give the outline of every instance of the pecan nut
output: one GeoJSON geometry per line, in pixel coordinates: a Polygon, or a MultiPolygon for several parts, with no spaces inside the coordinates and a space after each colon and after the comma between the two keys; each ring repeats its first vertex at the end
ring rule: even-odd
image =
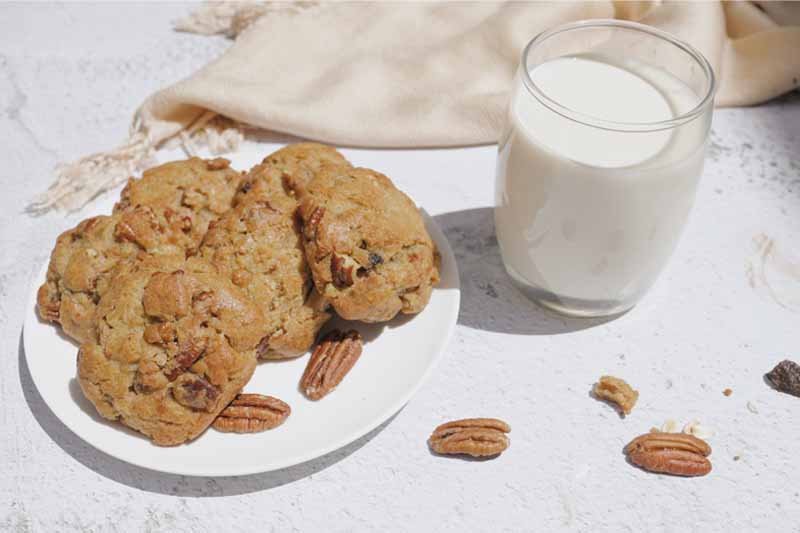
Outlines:
{"type": "Polygon", "coordinates": [[[332,280],[335,287],[342,289],[352,286],[354,282],[353,274],[357,265],[355,261],[349,260],[345,257],[334,253],[331,257],[330,267],[332,280]]]}
{"type": "Polygon", "coordinates": [[[593,388],[593,393],[598,399],[610,401],[617,405],[620,411],[626,415],[630,414],[638,399],[639,393],[623,380],[612,376],[605,375],[600,378],[593,388]]]}
{"type": "Polygon", "coordinates": [[[169,381],[173,381],[179,376],[188,370],[206,351],[206,339],[201,337],[198,341],[190,339],[184,344],[165,370],[165,375],[169,381]]]}
{"type": "Polygon", "coordinates": [[[247,433],[260,432],[278,427],[286,420],[291,413],[291,409],[289,405],[277,398],[258,394],[239,394],[220,414],[211,426],[222,432],[247,433]]]}
{"type": "Polygon", "coordinates": [[[648,471],[688,477],[706,475],[711,471],[712,465],[707,457],[711,454],[711,448],[706,442],[692,435],[679,433],[668,433],[655,431],[637,437],[625,447],[625,452],[632,463],[648,471]]]}
{"type": "Polygon", "coordinates": [[[501,420],[490,418],[476,418],[453,421],[443,424],[437,427],[428,439],[428,443],[431,449],[438,454],[452,454],[469,455],[475,457],[481,457],[498,455],[507,449],[510,444],[509,438],[505,435],[512,430],[509,425],[501,420]]]}
{"type": "Polygon", "coordinates": [[[344,333],[338,330],[333,330],[315,347],[301,380],[301,387],[307,397],[313,400],[320,399],[329,393],[338,385],[353,366],[360,356],[362,351],[362,337],[355,329],[344,333]]]}

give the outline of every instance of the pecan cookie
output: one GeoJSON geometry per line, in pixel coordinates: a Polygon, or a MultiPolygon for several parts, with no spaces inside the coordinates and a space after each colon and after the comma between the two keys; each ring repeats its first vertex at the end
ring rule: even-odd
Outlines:
{"type": "Polygon", "coordinates": [[[146,435],[159,445],[174,445],[193,439],[203,432],[239,392],[252,375],[256,364],[255,348],[261,337],[259,311],[251,301],[227,280],[220,276],[176,270],[141,269],[137,272],[120,275],[98,304],[95,337],[81,346],[78,357],[78,378],[84,394],[105,418],[116,420],[146,435]]]}
{"type": "Polygon", "coordinates": [[[263,336],[258,349],[260,358],[274,359],[297,356],[306,352],[314,341],[319,330],[330,316],[325,310],[327,305],[314,290],[301,244],[299,225],[294,216],[295,204],[293,199],[279,193],[269,197],[249,197],[212,224],[199,250],[200,263],[212,266],[216,272],[228,278],[243,290],[259,308],[264,317],[263,336]]]}
{"type": "Polygon", "coordinates": [[[269,155],[258,165],[251,169],[243,179],[235,198],[235,203],[239,203],[246,198],[256,196],[266,196],[271,197],[277,194],[284,194],[294,197],[302,191],[305,187],[322,168],[329,167],[347,167],[351,166],[341,153],[329,146],[316,143],[299,143],[289,145],[269,155]]]}
{"type": "Polygon", "coordinates": [[[37,297],[39,315],[45,320],[60,324],[66,334],[79,342],[86,341],[92,328],[95,306],[115,275],[129,267],[131,262],[165,257],[182,260],[186,252],[196,248],[206,231],[210,221],[229,208],[240,177],[238,173],[230,169],[227,159],[207,160],[193,158],[189,160],[168,163],[146,171],[141,179],[130,179],[111,216],[98,216],[86,220],[59,236],[52,254],[45,283],[40,287],[37,297]]]}
{"type": "Polygon", "coordinates": [[[194,157],[187,160],[171,162],[146,170],[140,179],[131,178],[121,193],[120,201],[114,207],[114,213],[127,211],[136,207],[149,209],[161,227],[165,229],[173,243],[190,252],[197,247],[208,229],[208,224],[232,207],[233,197],[241,179],[241,174],[231,168],[229,160],[221,158],[206,160],[194,157]]]}
{"type": "Polygon", "coordinates": [[[421,214],[411,199],[395,187],[389,178],[375,171],[362,168],[324,167],[302,192],[299,212],[303,222],[304,247],[317,290],[344,319],[372,322],[388,321],[398,313],[414,314],[422,310],[428,302],[433,286],[439,279],[436,249],[425,228],[421,214]]]}
{"type": "Polygon", "coordinates": [[[179,263],[184,258],[184,252],[180,247],[170,243],[164,231],[146,209],[133,209],[111,216],[99,216],[87,219],[58,237],[49,264],[45,283],[39,288],[37,296],[38,312],[44,320],[60,324],[64,333],[79,342],[89,340],[94,324],[94,313],[99,298],[108,288],[112,279],[120,270],[130,268],[133,263],[165,260],[179,263]]]}

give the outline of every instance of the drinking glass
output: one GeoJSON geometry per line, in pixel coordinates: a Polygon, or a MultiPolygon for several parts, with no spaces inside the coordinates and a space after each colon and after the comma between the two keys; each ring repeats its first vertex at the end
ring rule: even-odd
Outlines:
{"type": "Polygon", "coordinates": [[[540,33],[524,49],[511,94],[506,126],[498,148],[495,208],[496,231],[505,267],[516,285],[535,302],[566,315],[591,317],[617,314],[633,307],[653,284],[673,252],[689,216],[702,170],[712,116],[715,79],[710,63],[692,46],[659,29],[631,22],[604,19],[572,23],[540,33]]]}

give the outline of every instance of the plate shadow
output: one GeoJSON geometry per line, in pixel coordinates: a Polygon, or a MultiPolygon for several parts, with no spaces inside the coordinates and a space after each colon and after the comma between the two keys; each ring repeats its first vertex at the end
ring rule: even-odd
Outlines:
{"type": "Polygon", "coordinates": [[[514,286],[503,265],[495,233],[493,207],[484,207],[440,214],[433,217],[439,225],[449,241],[455,255],[461,282],[461,302],[458,323],[467,327],[493,332],[534,335],[550,335],[568,333],[601,325],[617,318],[622,315],[599,318],[574,318],[562,316],[536,305],[514,286]]]}
{"type": "Polygon", "coordinates": [[[21,330],[19,340],[18,355],[19,377],[25,400],[38,423],[51,439],[71,457],[86,467],[109,479],[133,488],[155,493],[185,497],[218,497],[245,494],[267,490],[291,483],[319,472],[337,463],[363,447],[391,423],[399,412],[395,414],[375,429],[353,442],[337,450],[307,462],[275,471],[243,476],[216,477],[188,476],[162,473],[133,465],[115,458],[93,447],[80,438],[61,422],[44,402],[32,379],[26,360],[21,330]]]}

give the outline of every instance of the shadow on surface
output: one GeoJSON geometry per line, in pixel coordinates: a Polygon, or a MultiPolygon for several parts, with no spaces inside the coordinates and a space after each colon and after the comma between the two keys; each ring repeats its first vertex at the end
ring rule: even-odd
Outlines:
{"type": "Polygon", "coordinates": [[[25,399],[35,418],[42,428],[55,443],[81,464],[107,478],[130,487],[149,492],[186,497],[217,497],[243,494],[272,489],[312,475],[333,465],[360,449],[392,422],[396,414],[372,431],[346,446],[316,459],[294,466],[266,473],[232,477],[201,477],[166,474],[135,466],[115,458],[93,447],[84,441],[63,424],[45,403],[32,380],[25,356],[22,333],[19,338],[18,359],[20,381],[25,399]]]}
{"type": "Polygon", "coordinates": [[[493,207],[484,207],[441,214],[434,217],[449,241],[457,260],[461,283],[461,304],[458,323],[471,328],[494,332],[517,334],[542,335],[562,334],[590,328],[613,320],[621,315],[602,318],[571,318],[555,314],[536,305],[514,286],[503,265],[494,228],[493,207]]]}

